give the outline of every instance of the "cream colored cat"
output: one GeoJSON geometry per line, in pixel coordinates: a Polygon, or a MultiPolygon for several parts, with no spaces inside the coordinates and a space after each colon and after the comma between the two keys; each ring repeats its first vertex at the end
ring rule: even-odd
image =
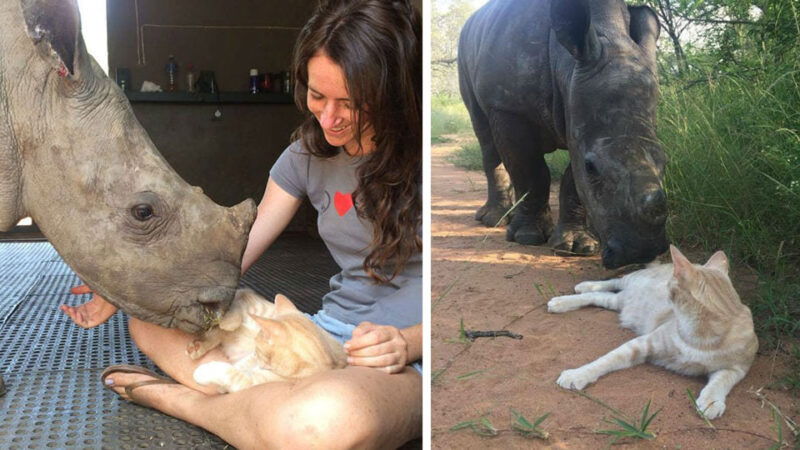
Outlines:
{"type": "Polygon", "coordinates": [[[189,345],[187,352],[192,359],[199,358],[218,345],[231,362],[215,361],[199,365],[193,374],[195,381],[203,385],[214,385],[222,393],[239,391],[257,384],[273,381],[281,381],[302,378],[322,371],[346,367],[346,355],[341,344],[302,313],[283,295],[278,294],[273,304],[251,290],[239,289],[231,307],[216,327],[209,330],[199,339],[189,345]]]}
{"type": "Polygon", "coordinates": [[[646,361],[685,375],[709,375],[709,380],[697,399],[697,406],[710,419],[720,417],[725,410],[725,399],[732,387],[744,377],[753,361],[758,345],[749,308],[742,304],[728,277],[728,261],[723,251],[717,251],[703,266],[691,264],[674,246],[670,246],[673,264],[659,265],[631,273],[619,279],[582,282],[574,288],[578,294],[555,297],[548,302],[548,312],[561,313],[592,305],[619,311],[621,325],[636,332],[639,336],[596,360],[576,369],[564,370],[556,382],[565,389],[581,390],[607,373],[640,364],[646,361]]]}

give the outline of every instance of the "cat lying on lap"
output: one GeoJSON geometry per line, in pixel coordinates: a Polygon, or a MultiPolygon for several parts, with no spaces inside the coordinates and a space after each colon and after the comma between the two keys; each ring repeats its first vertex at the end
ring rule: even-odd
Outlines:
{"type": "Polygon", "coordinates": [[[298,310],[285,296],[277,294],[274,305],[250,289],[239,289],[227,313],[220,319],[219,323],[189,345],[186,353],[193,359],[198,359],[214,348],[219,346],[230,362],[214,361],[199,365],[193,374],[195,381],[203,385],[215,385],[220,393],[239,391],[261,383],[302,378],[326,370],[346,367],[346,355],[341,344],[325,331],[312,322],[310,318],[298,310]]]}
{"type": "Polygon", "coordinates": [[[592,305],[619,311],[621,325],[634,331],[639,336],[594,361],[576,369],[564,370],[556,382],[565,389],[581,390],[607,373],[647,362],[658,365],[684,375],[709,375],[709,380],[697,399],[697,407],[710,419],[719,418],[725,410],[725,400],[732,387],[744,377],[752,364],[758,345],[749,308],[743,305],[728,276],[728,261],[723,251],[718,251],[702,266],[690,263],[674,246],[669,246],[673,263],[651,267],[631,273],[619,279],[583,282],[574,287],[577,294],[555,297],[548,302],[548,312],[561,313],[592,305]]]}

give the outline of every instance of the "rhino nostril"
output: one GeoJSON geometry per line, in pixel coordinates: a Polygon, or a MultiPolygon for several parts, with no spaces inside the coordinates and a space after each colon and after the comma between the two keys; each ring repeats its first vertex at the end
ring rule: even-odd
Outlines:
{"type": "Polygon", "coordinates": [[[622,258],[622,245],[615,237],[611,237],[602,250],[602,262],[605,267],[613,269],[622,265],[620,262],[622,258]]]}

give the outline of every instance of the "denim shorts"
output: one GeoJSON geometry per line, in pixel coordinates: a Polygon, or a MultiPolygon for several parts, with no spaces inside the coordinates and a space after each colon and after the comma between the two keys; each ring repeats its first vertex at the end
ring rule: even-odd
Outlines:
{"type": "MultiPolygon", "coordinates": [[[[324,310],[319,310],[315,315],[308,315],[313,322],[331,334],[334,338],[343,343],[347,341],[351,338],[355,325],[343,322],[326,314],[324,310]]],[[[422,364],[421,359],[410,364],[422,376],[422,364]]]]}

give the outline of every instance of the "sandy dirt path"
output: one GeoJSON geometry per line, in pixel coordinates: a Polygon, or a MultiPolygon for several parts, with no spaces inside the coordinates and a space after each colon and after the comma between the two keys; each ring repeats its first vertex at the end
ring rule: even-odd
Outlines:
{"type": "MultiPolygon", "coordinates": [[[[613,428],[602,420],[612,416],[608,410],[588,399],[559,388],[554,382],[562,370],[586,364],[635,336],[619,326],[616,313],[592,307],[562,315],[547,314],[545,305],[551,296],[570,293],[579,280],[610,278],[615,273],[602,269],[598,258],[570,258],[555,256],[547,248],[527,247],[504,241],[505,229],[484,229],[473,218],[475,210],[485,201],[485,181],[481,173],[458,169],[444,159],[457,145],[443,144],[433,146],[432,180],[432,444],[435,449],[522,448],[549,448],[592,449],[605,447],[610,439],[595,430],[613,428]],[[512,408],[529,419],[551,413],[541,426],[551,435],[548,440],[531,440],[509,431],[513,421],[512,408]],[[508,330],[525,336],[521,341],[507,338],[479,339],[470,345],[458,341],[461,319],[468,330],[508,330]],[[495,438],[482,437],[468,430],[452,431],[450,427],[483,415],[501,432],[495,438]]],[[[652,398],[652,411],[662,409],[649,428],[658,435],[653,442],[622,440],[622,448],[745,449],[767,448],[776,443],[777,433],[771,411],[754,392],[779,379],[783,369],[780,358],[772,354],[760,354],[747,377],[729,394],[725,416],[713,422],[717,429],[713,431],[695,414],[686,393],[687,387],[697,396],[706,379],[681,376],[648,364],[606,375],[584,392],[630,416],[639,417],[644,406],[652,398]]],[[[764,389],[762,394],[788,416],[798,422],[800,400],[783,391],[764,389]]],[[[746,288],[746,275],[734,279],[741,293],[746,288]]],[[[556,196],[551,195],[551,208],[557,217],[556,196]]],[[[783,438],[792,435],[784,424],[783,438]]]]}

